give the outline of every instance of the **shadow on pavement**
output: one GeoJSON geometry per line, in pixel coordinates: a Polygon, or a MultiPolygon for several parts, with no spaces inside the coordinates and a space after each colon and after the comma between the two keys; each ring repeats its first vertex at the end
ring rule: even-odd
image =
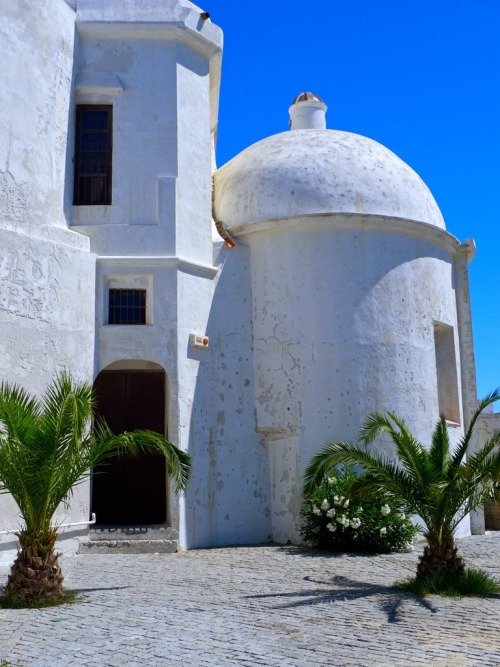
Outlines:
{"type": "MultiPolygon", "coordinates": [[[[383,553],[360,551],[337,551],[325,548],[325,549],[317,547],[297,545],[279,545],[278,550],[289,555],[311,558],[336,559],[341,558],[374,559],[372,558],[382,557],[386,558],[391,557],[405,556],[407,552],[399,552],[383,553]]],[[[417,549],[413,552],[416,556],[420,553],[417,545],[417,549]]]]}
{"type": "Polygon", "coordinates": [[[295,592],[255,595],[246,598],[263,599],[275,598],[283,600],[287,599],[291,601],[278,605],[274,608],[294,608],[304,606],[345,601],[355,601],[361,598],[372,597],[380,597],[380,604],[382,609],[387,615],[388,623],[396,623],[401,621],[400,612],[403,603],[409,601],[416,603],[426,610],[432,613],[437,613],[437,609],[426,599],[407,593],[395,591],[392,587],[353,580],[346,577],[337,575],[328,581],[316,580],[310,577],[304,577],[304,581],[320,585],[321,586],[295,592]]]}
{"type": "Polygon", "coordinates": [[[114,586],[112,587],[103,587],[81,588],[75,588],[71,587],[71,591],[72,590],[77,593],[83,593],[103,591],[109,591],[122,590],[132,588],[132,586],[114,586]]]}

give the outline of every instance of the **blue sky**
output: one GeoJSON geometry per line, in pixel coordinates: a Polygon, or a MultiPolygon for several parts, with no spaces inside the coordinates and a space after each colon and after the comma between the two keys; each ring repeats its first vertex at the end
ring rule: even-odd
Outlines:
{"type": "Polygon", "coordinates": [[[219,123],[218,162],[219,166],[257,140],[288,129],[288,107],[297,93],[309,89],[321,96],[328,105],[327,127],[363,134],[383,143],[416,170],[431,189],[443,213],[448,230],[462,241],[472,236],[477,243],[477,254],[470,267],[473,320],[479,396],[500,385],[500,269],[498,221],[500,182],[500,0],[302,0],[248,0],[206,0],[198,3],[224,31],[225,41],[219,123]]]}

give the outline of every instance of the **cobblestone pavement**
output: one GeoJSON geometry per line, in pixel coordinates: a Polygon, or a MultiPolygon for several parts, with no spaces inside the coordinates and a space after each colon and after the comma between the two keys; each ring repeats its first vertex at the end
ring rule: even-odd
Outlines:
{"type": "MultiPolygon", "coordinates": [[[[177,554],[105,555],[84,555],[62,558],[67,587],[80,590],[82,602],[44,610],[0,610],[0,661],[16,667],[53,667],[79,665],[102,667],[183,665],[187,667],[238,665],[360,667],[423,665],[435,667],[498,667],[500,663],[500,595],[484,599],[449,599],[432,596],[424,600],[392,591],[390,584],[415,572],[418,553],[377,556],[329,555],[296,547],[267,546],[188,551],[177,554]]],[[[459,540],[460,548],[470,564],[481,567],[500,578],[500,532],[459,540]]]]}

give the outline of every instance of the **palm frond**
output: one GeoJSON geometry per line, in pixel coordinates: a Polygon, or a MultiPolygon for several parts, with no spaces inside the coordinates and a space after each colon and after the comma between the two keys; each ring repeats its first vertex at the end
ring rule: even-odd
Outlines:
{"type": "Polygon", "coordinates": [[[379,469],[370,468],[354,482],[352,487],[354,493],[366,493],[372,491],[389,494],[404,500],[410,512],[420,515],[426,526],[431,520],[431,516],[427,510],[428,500],[428,496],[425,489],[423,490],[415,486],[412,479],[405,470],[388,461],[383,470],[379,469]]]}
{"type": "Polygon", "coordinates": [[[366,444],[370,444],[379,436],[384,432],[389,432],[394,428],[387,414],[375,412],[367,416],[359,430],[359,440],[363,441],[366,444]]]}
{"type": "Polygon", "coordinates": [[[0,388],[0,492],[10,492],[24,516],[29,518],[34,516],[35,511],[30,491],[30,481],[24,473],[35,471],[37,466],[33,459],[32,452],[36,444],[42,410],[38,401],[17,385],[3,382],[0,388]]]}
{"type": "Polygon", "coordinates": [[[192,464],[191,457],[185,452],[179,449],[164,436],[156,432],[148,430],[140,430],[123,433],[119,435],[105,435],[107,429],[101,427],[91,453],[93,458],[92,466],[96,467],[102,464],[109,455],[122,455],[127,454],[136,456],[143,451],[149,450],[158,452],[164,456],[167,470],[172,479],[176,492],[185,490],[192,471],[192,464]]]}
{"type": "Polygon", "coordinates": [[[500,453],[494,449],[500,442],[499,434],[465,462],[464,458],[473,428],[481,411],[489,404],[500,399],[500,390],[495,390],[479,403],[468,430],[456,452],[452,454],[448,428],[443,414],[435,426],[429,453],[411,433],[404,420],[393,413],[373,413],[365,421],[360,430],[359,444],[344,442],[332,443],[319,452],[311,461],[305,472],[305,494],[311,493],[334,465],[343,464],[361,466],[365,472],[362,478],[353,487],[360,493],[376,490],[392,493],[405,499],[412,511],[419,515],[426,526],[426,533],[436,539],[452,539],[453,531],[461,519],[480,504],[500,480],[500,453]],[[365,448],[383,433],[387,433],[392,441],[399,463],[370,452],[365,448]]]}
{"type": "Polygon", "coordinates": [[[353,466],[360,466],[364,469],[365,473],[355,484],[356,493],[363,493],[369,490],[384,490],[406,500],[412,511],[419,513],[426,524],[431,521],[431,516],[426,508],[428,501],[428,489],[424,486],[415,484],[414,477],[406,470],[388,458],[371,452],[362,445],[348,442],[337,442],[328,445],[315,455],[306,469],[304,477],[304,493],[307,495],[313,492],[321,483],[325,476],[335,465],[342,464],[353,466]]]}
{"type": "Polygon", "coordinates": [[[5,384],[0,387],[0,491],[11,493],[23,516],[28,530],[48,530],[59,503],[67,501],[73,487],[86,478],[110,457],[126,453],[136,455],[145,450],[153,450],[163,454],[176,491],[185,490],[191,471],[191,458],[160,434],[150,431],[136,431],[115,436],[102,420],[94,429],[89,428],[95,405],[95,398],[91,387],[84,383],[76,384],[68,373],[62,372],[46,391],[42,401],[38,401],[17,386],[5,384]]]}
{"type": "Polygon", "coordinates": [[[433,433],[431,447],[429,454],[429,458],[434,476],[439,477],[447,474],[451,459],[450,443],[448,429],[445,416],[442,413],[433,433]]]}
{"type": "Polygon", "coordinates": [[[54,383],[47,388],[42,405],[44,417],[44,426],[51,439],[60,446],[77,448],[79,442],[88,428],[90,419],[93,415],[95,404],[92,388],[87,383],[74,383],[69,373],[63,371],[54,383]]]}
{"type": "Polygon", "coordinates": [[[448,518],[453,530],[466,515],[479,507],[490,494],[493,486],[491,479],[495,471],[500,468],[500,453],[496,453],[491,455],[480,464],[475,461],[465,463],[457,473],[452,487],[454,501],[454,505],[450,507],[448,514],[448,518]],[[457,510],[453,514],[453,509],[457,510]]]}
{"type": "Polygon", "coordinates": [[[0,434],[3,438],[7,437],[12,442],[22,442],[26,437],[30,438],[33,434],[33,425],[37,423],[41,415],[41,407],[37,399],[32,397],[23,389],[16,385],[3,382],[0,386],[0,434]]]}
{"type": "Polygon", "coordinates": [[[94,404],[91,387],[85,383],[75,384],[70,375],[64,370],[46,391],[42,404],[43,414],[40,426],[37,451],[42,474],[38,474],[39,486],[33,485],[33,491],[36,495],[36,503],[40,513],[39,520],[46,524],[50,522],[55,499],[60,497],[68,483],[68,473],[74,460],[81,457],[81,444],[93,413],[94,404]]]}
{"type": "Polygon", "coordinates": [[[361,465],[360,460],[352,460],[350,456],[350,449],[356,454],[356,449],[360,449],[355,444],[345,441],[339,441],[339,442],[328,444],[312,458],[304,473],[304,492],[308,494],[314,491],[321,483],[326,473],[336,465],[341,463],[345,463],[349,465],[361,465]]]}
{"type": "Polygon", "coordinates": [[[410,432],[406,422],[390,411],[384,415],[377,413],[368,416],[360,430],[360,439],[366,443],[371,443],[373,439],[384,432],[388,433],[394,445],[397,454],[403,467],[413,479],[415,484],[422,488],[429,482],[429,457],[427,452],[420,442],[410,432]]]}
{"type": "Polygon", "coordinates": [[[450,471],[452,475],[457,468],[461,465],[467,453],[475,426],[480,415],[486,407],[500,399],[500,387],[497,388],[485,396],[479,403],[477,408],[472,417],[465,434],[461,439],[459,445],[453,454],[450,465],[450,471]]]}
{"type": "Polygon", "coordinates": [[[165,459],[167,471],[171,478],[176,492],[185,490],[192,471],[192,464],[191,457],[185,452],[179,449],[164,436],[153,431],[143,430],[127,432],[117,435],[113,434],[104,421],[100,420],[96,425],[94,429],[82,443],[80,455],[72,460],[71,465],[61,469],[59,477],[54,477],[54,485],[51,491],[51,501],[49,507],[50,512],[54,514],[59,504],[67,499],[69,491],[90,476],[104,469],[110,458],[118,456],[137,456],[144,451],[156,451],[163,455],[165,459]]]}

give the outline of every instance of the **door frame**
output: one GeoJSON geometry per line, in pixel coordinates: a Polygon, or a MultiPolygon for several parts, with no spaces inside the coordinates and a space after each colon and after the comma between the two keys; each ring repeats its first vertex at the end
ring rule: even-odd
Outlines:
{"type": "MultiPolygon", "coordinates": [[[[125,373],[138,374],[146,373],[163,374],[164,386],[164,408],[163,417],[164,427],[163,431],[166,437],[169,438],[169,428],[171,424],[170,415],[170,382],[169,375],[163,367],[155,362],[135,359],[121,360],[110,364],[99,371],[94,380],[94,387],[99,376],[104,373],[109,374],[121,374],[125,373]]],[[[162,524],[152,524],[163,526],[172,527],[172,518],[176,511],[172,506],[174,498],[171,492],[170,478],[166,470],[165,473],[165,522],[162,524]]],[[[93,478],[91,475],[90,482],[90,504],[93,512],[93,478]]],[[[135,524],[131,522],[128,524],[122,524],[131,526],[138,525],[153,525],[151,524],[135,524]]],[[[96,526],[105,525],[107,526],[112,524],[100,524],[99,519],[98,515],[96,526]]]]}

